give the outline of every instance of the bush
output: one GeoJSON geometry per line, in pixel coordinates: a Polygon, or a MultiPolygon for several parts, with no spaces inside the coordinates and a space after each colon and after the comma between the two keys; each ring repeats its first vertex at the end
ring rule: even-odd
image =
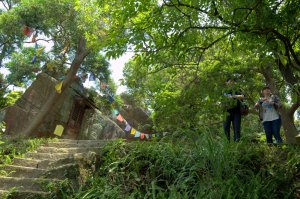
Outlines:
{"type": "Polygon", "coordinates": [[[37,138],[33,139],[24,139],[20,137],[13,138],[6,136],[4,136],[1,132],[0,134],[0,165],[7,164],[11,164],[13,160],[14,157],[19,157],[26,153],[26,152],[35,150],[36,148],[42,144],[47,142],[47,139],[42,138],[38,139],[37,138]]]}
{"type": "Polygon", "coordinates": [[[295,153],[300,147],[286,146],[268,146],[264,144],[253,144],[248,142],[230,143],[222,139],[217,139],[213,138],[208,134],[203,134],[196,139],[187,139],[180,141],[172,142],[166,139],[159,142],[135,142],[127,143],[121,140],[115,141],[105,147],[101,159],[101,165],[98,169],[97,173],[90,177],[88,182],[75,197],[78,198],[292,198],[295,193],[294,183],[296,174],[300,173],[299,165],[300,161],[299,154],[295,153]]]}

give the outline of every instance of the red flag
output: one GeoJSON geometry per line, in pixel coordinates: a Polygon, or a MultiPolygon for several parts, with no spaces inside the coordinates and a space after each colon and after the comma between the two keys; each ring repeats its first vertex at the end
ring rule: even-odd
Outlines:
{"type": "Polygon", "coordinates": [[[24,26],[23,30],[23,34],[29,37],[30,37],[33,31],[30,27],[26,26],[24,26]]]}
{"type": "Polygon", "coordinates": [[[143,139],[145,138],[145,134],[143,133],[141,133],[140,138],[143,139]]]}
{"type": "Polygon", "coordinates": [[[124,120],[124,119],[121,114],[118,114],[117,119],[118,121],[123,122],[124,120]]]}
{"type": "Polygon", "coordinates": [[[101,89],[105,90],[107,86],[106,83],[101,83],[103,82],[100,83],[101,89]]]}

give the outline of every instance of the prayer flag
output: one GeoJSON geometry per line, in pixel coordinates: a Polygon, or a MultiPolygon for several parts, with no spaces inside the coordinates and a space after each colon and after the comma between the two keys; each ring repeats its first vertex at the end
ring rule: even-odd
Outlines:
{"type": "Polygon", "coordinates": [[[125,129],[124,130],[128,132],[131,130],[131,126],[127,123],[125,129]]]}
{"type": "Polygon", "coordinates": [[[100,85],[101,89],[104,90],[107,88],[107,84],[103,82],[101,82],[100,85]]]}
{"type": "Polygon", "coordinates": [[[65,78],[65,76],[62,76],[58,78],[58,80],[63,81],[65,78]]]}
{"type": "Polygon", "coordinates": [[[145,134],[145,136],[148,140],[149,138],[149,134],[145,134]]]}
{"type": "Polygon", "coordinates": [[[40,47],[42,48],[37,49],[37,56],[38,56],[43,52],[44,48],[45,47],[40,47]]]}
{"type": "Polygon", "coordinates": [[[135,130],[137,129],[132,128],[131,131],[131,135],[135,135],[137,131],[135,130]]]}
{"type": "Polygon", "coordinates": [[[117,116],[119,113],[119,111],[115,109],[112,110],[114,115],[117,116]]]}
{"type": "Polygon", "coordinates": [[[33,32],[32,28],[28,27],[29,26],[24,26],[23,30],[23,34],[29,37],[30,37],[33,32]]]}
{"type": "Polygon", "coordinates": [[[64,127],[61,125],[57,125],[54,131],[54,134],[58,136],[61,136],[64,130],[64,127]]]}
{"type": "Polygon", "coordinates": [[[141,139],[144,139],[145,138],[145,134],[143,133],[141,133],[140,136],[141,139]]]}
{"type": "Polygon", "coordinates": [[[59,82],[58,84],[56,84],[55,88],[58,94],[59,93],[60,95],[62,87],[63,83],[63,81],[59,82]]]}
{"type": "Polygon", "coordinates": [[[108,91],[108,94],[113,97],[114,97],[114,95],[112,91],[108,88],[107,87],[108,91]]]}
{"type": "Polygon", "coordinates": [[[95,81],[95,77],[93,73],[91,73],[89,77],[89,81],[95,81]]]}
{"type": "Polygon", "coordinates": [[[140,137],[141,133],[138,131],[137,130],[134,137],[136,138],[140,137]]]}
{"type": "Polygon", "coordinates": [[[36,62],[37,56],[35,54],[34,57],[32,59],[31,64],[34,64],[36,62]]]}
{"type": "Polygon", "coordinates": [[[65,46],[63,50],[65,54],[68,50],[68,46],[65,46]]]}
{"type": "Polygon", "coordinates": [[[53,64],[49,63],[47,65],[47,69],[52,72],[54,67],[53,64]]]}
{"type": "Polygon", "coordinates": [[[108,96],[108,99],[111,104],[112,102],[113,104],[114,100],[112,96],[108,96]]]}
{"type": "Polygon", "coordinates": [[[123,122],[124,120],[124,119],[121,114],[118,114],[117,119],[118,121],[123,122]]]}
{"type": "Polygon", "coordinates": [[[152,134],[152,138],[155,138],[157,136],[154,134],[152,134]]]}

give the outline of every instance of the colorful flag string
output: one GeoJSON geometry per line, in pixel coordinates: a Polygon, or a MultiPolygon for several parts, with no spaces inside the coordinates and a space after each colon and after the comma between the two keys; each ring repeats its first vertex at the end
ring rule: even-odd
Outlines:
{"type": "Polygon", "coordinates": [[[159,134],[157,133],[151,133],[149,134],[143,133],[137,130],[130,125],[124,118],[117,109],[114,108],[114,103],[115,101],[113,93],[109,87],[106,82],[101,81],[100,83],[100,87],[101,89],[107,97],[108,100],[111,104],[113,108],[112,111],[113,116],[120,122],[124,122],[126,126],[125,125],[124,131],[126,132],[130,132],[130,135],[134,136],[136,138],[145,139],[149,139],[159,137],[159,134]]]}
{"type": "Polygon", "coordinates": [[[29,37],[32,35],[31,42],[34,43],[35,43],[35,53],[30,63],[34,65],[37,60],[37,57],[40,56],[44,49],[44,47],[39,48],[37,41],[38,33],[38,31],[33,29],[34,28],[31,28],[27,26],[26,25],[23,29],[24,36],[25,35],[29,37]],[[35,34],[32,33],[36,32],[35,33],[35,34]]]}

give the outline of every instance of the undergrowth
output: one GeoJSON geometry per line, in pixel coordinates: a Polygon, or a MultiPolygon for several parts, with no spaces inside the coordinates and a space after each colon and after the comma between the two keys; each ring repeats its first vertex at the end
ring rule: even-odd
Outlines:
{"type": "Polygon", "coordinates": [[[176,142],[166,139],[159,142],[127,142],[120,140],[112,142],[103,149],[103,153],[101,157],[101,163],[96,172],[73,198],[81,199],[108,198],[214,198],[212,199],[225,198],[295,198],[295,184],[296,178],[300,177],[300,160],[299,147],[295,146],[269,146],[265,144],[248,142],[242,141],[238,143],[231,143],[205,134],[200,137],[194,138],[192,141],[188,139],[176,140],[176,142]]]}
{"type": "Polygon", "coordinates": [[[14,158],[17,157],[21,157],[27,152],[35,150],[38,147],[42,144],[43,144],[49,141],[49,139],[43,138],[24,139],[21,137],[15,137],[13,138],[9,136],[4,136],[1,132],[0,135],[0,165],[11,164],[14,158]]]}

